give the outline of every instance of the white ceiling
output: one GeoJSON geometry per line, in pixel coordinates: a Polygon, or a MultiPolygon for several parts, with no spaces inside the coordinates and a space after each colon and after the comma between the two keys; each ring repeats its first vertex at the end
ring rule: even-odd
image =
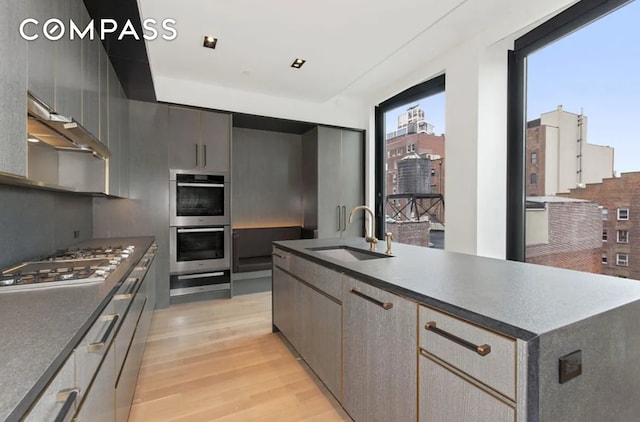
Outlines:
{"type": "Polygon", "coordinates": [[[498,18],[510,13],[515,13],[530,0],[406,0],[398,2],[385,0],[327,0],[321,1],[265,0],[138,0],[142,18],[174,18],[177,22],[178,38],[170,42],[159,40],[147,43],[150,65],[155,80],[183,80],[214,85],[230,89],[321,103],[339,96],[362,98],[389,85],[391,79],[398,78],[445,51],[485,30],[498,18]],[[201,47],[204,34],[218,37],[217,49],[213,50],[201,47]],[[292,69],[290,65],[297,56],[308,61],[301,70],[292,69]]]}

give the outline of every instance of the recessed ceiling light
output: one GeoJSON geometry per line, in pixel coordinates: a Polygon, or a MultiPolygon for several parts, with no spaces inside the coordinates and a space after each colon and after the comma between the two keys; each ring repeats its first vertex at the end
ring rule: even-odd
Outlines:
{"type": "Polygon", "coordinates": [[[32,143],[36,143],[40,142],[39,139],[38,139],[34,137],[31,136],[27,138],[27,142],[28,141],[32,143]]]}
{"type": "Polygon", "coordinates": [[[305,60],[300,58],[296,58],[291,65],[291,67],[299,69],[303,66],[302,65],[307,61],[305,60]]]}
{"type": "Polygon", "coordinates": [[[210,36],[204,36],[203,47],[214,49],[215,49],[218,39],[214,37],[210,36]]]}

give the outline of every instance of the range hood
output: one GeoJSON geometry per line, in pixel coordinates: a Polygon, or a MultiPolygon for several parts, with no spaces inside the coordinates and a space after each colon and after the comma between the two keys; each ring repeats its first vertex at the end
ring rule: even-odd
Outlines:
{"type": "Polygon", "coordinates": [[[63,150],[69,150],[90,152],[96,157],[102,159],[108,159],[110,155],[108,148],[104,145],[94,136],[71,117],[66,117],[55,113],[52,109],[32,95],[28,94],[27,102],[28,108],[28,125],[27,130],[29,139],[35,139],[47,144],[56,149],[63,150]]]}

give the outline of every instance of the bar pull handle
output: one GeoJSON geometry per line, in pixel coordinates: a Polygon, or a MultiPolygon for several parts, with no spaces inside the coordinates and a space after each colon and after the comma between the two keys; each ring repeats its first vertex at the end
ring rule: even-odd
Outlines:
{"type": "Polygon", "coordinates": [[[195,159],[196,167],[200,166],[199,165],[199,158],[198,145],[196,142],[195,147],[195,159]]]}
{"type": "Polygon", "coordinates": [[[223,276],[226,274],[223,272],[208,272],[210,273],[206,273],[194,274],[190,275],[178,276],[178,280],[189,280],[206,278],[211,277],[218,277],[223,276]]]}
{"type": "Polygon", "coordinates": [[[203,167],[206,167],[207,165],[207,146],[205,143],[203,146],[203,167]]]}
{"type": "Polygon", "coordinates": [[[79,394],[79,389],[71,389],[73,390],[59,391],[57,397],[57,402],[64,401],[63,405],[59,412],[55,417],[54,422],[66,422],[71,420],[73,405],[79,394]]]}
{"type": "Polygon", "coordinates": [[[284,256],[279,254],[280,253],[273,252],[272,255],[278,258],[283,259],[288,259],[288,256],[284,256]]]}
{"type": "Polygon", "coordinates": [[[349,292],[368,301],[386,310],[389,310],[393,308],[393,303],[389,302],[382,302],[376,299],[364,294],[355,288],[351,288],[349,292]]]}
{"type": "Polygon", "coordinates": [[[111,333],[115,327],[119,318],[119,314],[113,314],[109,316],[111,320],[109,325],[99,342],[88,344],[87,348],[89,352],[95,352],[100,350],[104,348],[111,333]]]}
{"type": "Polygon", "coordinates": [[[130,286],[128,288],[125,292],[120,294],[114,295],[113,299],[116,300],[127,300],[132,298],[136,286],[140,279],[136,277],[137,278],[130,278],[126,281],[130,282],[130,286]]]}
{"type": "Polygon", "coordinates": [[[151,258],[146,258],[146,257],[141,261],[141,265],[135,267],[136,270],[147,270],[150,262],[151,262],[151,258]]]}
{"type": "Polygon", "coordinates": [[[343,205],[342,208],[342,231],[346,231],[346,223],[347,225],[346,216],[346,206],[343,205]]]}
{"type": "Polygon", "coordinates": [[[435,321],[425,323],[425,329],[441,336],[470,350],[475,352],[481,356],[487,356],[491,351],[491,346],[487,344],[481,345],[476,345],[468,341],[454,335],[448,332],[438,328],[435,321]]]}
{"type": "Polygon", "coordinates": [[[340,232],[341,230],[341,214],[340,205],[339,205],[336,207],[337,211],[337,231],[340,232]]]}

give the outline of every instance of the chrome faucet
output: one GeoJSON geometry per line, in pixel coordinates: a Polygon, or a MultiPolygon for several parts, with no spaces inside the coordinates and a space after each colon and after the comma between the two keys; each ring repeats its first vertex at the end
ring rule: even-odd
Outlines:
{"type": "Polygon", "coordinates": [[[376,245],[378,240],[375,236],[375,217],[373,211],[369,208],[363,205],[354,207],[349,216],[349,223],[352,223],[352,219],[355,212],[359,210],[364,210],[366,215],[366,211],[370,214],[371,224],[371,230],[369,233],[367,230],[366,219],[365,215],[365,241],[370,244],[370,251],[376,251],[376,245]]]}

